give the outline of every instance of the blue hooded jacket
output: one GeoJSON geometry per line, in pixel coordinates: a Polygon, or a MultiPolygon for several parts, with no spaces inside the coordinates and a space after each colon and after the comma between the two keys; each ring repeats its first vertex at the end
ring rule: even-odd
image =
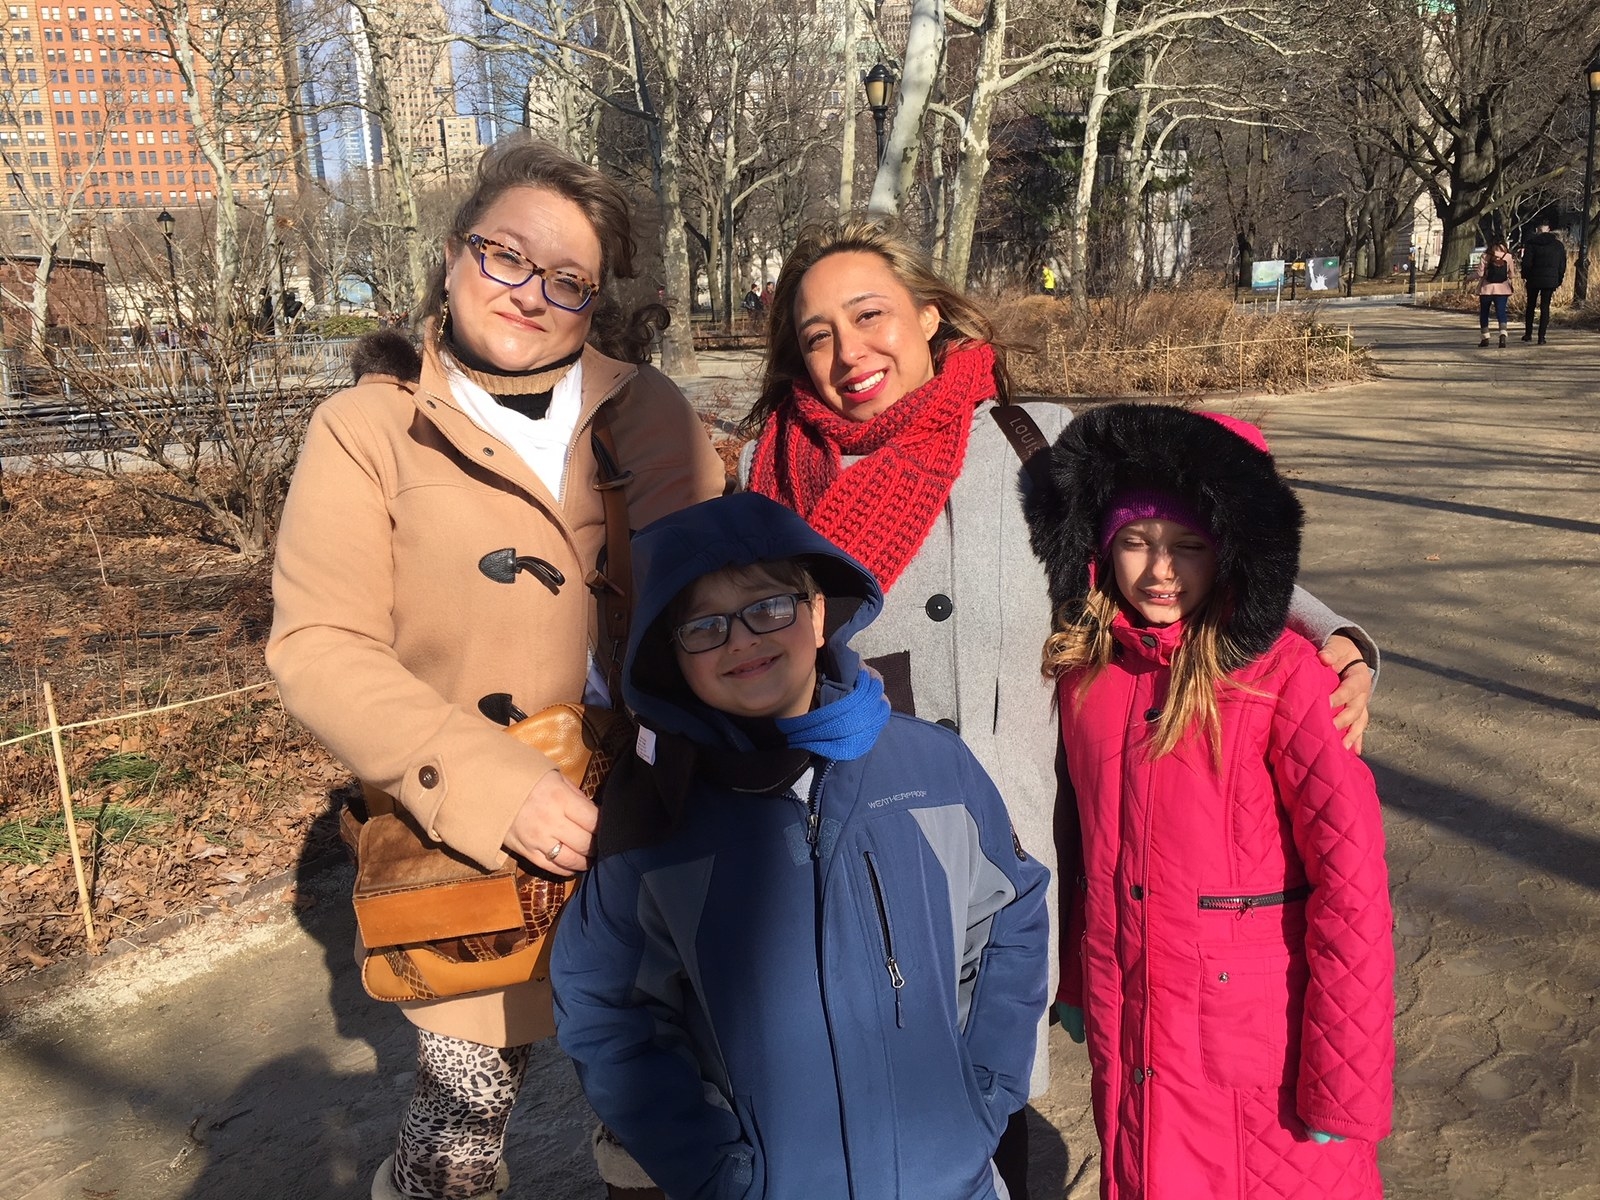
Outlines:
{"type": "Polygon", "coordinates": [[[869,574],[785,507],[745,493],[694,506],[645,528],[633,543],[638,598],[624,675],[624,695],[645,728],[633,761],[619,765],[603,796],[600,858],[561,918],[551,963],[558,1035],[597,1114],[672,1200],[987,1199],[1006,1195],[989,1161],[1007,1118],[1025,1103],[1038,1023],[1046,1002],[1046,870],[1020,850],[999,794],[957,735],[915,718],[878,713],[847,638],[877,615],[882,596],[869,574]],[[839,704],[881,730],[864,755],[836,758],[799,752],[799,769],[764,787],[746,786],[728,763],[794,760],[797,751],[752,743],[748,730],[695,699],[677,671],[662,615],[684,587],[715,569],[795,558],[803,560],[829,601],[820,716],[839,704]],[[647,809],[667,796],[668,819],[652,836],[606,840],[607,822],[641,796],[647,809]]]}

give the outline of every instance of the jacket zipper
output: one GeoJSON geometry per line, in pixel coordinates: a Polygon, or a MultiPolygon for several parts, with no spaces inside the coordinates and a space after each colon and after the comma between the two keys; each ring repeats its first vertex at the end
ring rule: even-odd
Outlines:
{"type": "Polygon", "coordinates": [[[820,858],[820,794],[822,785],[833,764],[829,759],[816,774],[809,789],[805,803],[807,838],[811,860],[816,863],[820,858]]]}
{"type": "Polygon", "coordinates": [[[1203,910],[1237,911],[1241,917],[1258,907],[1278,906],[1306,898],[1311,892],[1310,885],[1303,885],[1277,892],[1253,895],[1217,896],[1199,896],[1198,907],[1203,910]]]}
{"type": "Polygon", "coordinates": [[[560,494],[556,496],[557,504],[564,510],[564,499],[570,471],[570,465],[573,454],[583,435],[592,423],[600,408],[621,392],[630,383],[638,377],[639,371],[635,368],[618,381],[615,386],[602,397],[578,425],[564,455],[560,494]]]}
{"type": "Polygon", "coordinates": [[[864,851],[864,858],[877,912],[885,954],[884,962],[894,994],[896,1013],[896,1028],[903,1028],[903,1018],[901,992],[905,982],[894,952],[892,933],[881,881],[875,859],[871,851],[864,851]]]}
{"type": "MultiPolygon", "coordinates": [[[[1144,990],[1144,1014],[1141,1020],[1139,1041],[1141,1061],[1134,1069],[1133,1077],[1141,1108],[1140,1168],[1142,1181],[1149,1186],[1152,1132],[1150,1126],[1152,1107],[1149,1093],[1144,1085],[1154,1078],[1155,1070],[1151,1064],[1150,997],[1152,988],[1149,922],[1149,848],[1152,840],[1154,778],[1146,786],[1143,820],[1143,843],[1145,852],[1142,863],[1141,888],[1143,895],[1139,903],[1142,970],[1144,990]]],[[[1146,708],[1155,706],[1154,690],[1146,708]]]]}

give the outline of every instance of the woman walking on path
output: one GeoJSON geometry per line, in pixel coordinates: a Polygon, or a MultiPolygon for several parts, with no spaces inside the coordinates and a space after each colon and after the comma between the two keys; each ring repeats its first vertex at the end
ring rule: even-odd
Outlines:
{"type": "Polygon", "coordinates": [[[1508,303],[1513,292],[1514,260],[1509,249],[1503,242],[1495,242],[1485,253],[1479,264],[1477,278],[1478,282],[1480,334],[1479,349],[1490,346],[1489,319],[1492,306],[1498,327],[1498,346],[1504,349],[1508,340],[1508,303]]]}
{"type": "MultiPolygon", "coordinates": [[[[313,415],[280,528],[273,582],[276,611],[267,657],[286,704],[360,779],[378,803],[406,810],[430,837],[487,869],[513,855],[563,877],[587,867],[597,810],[543,755],[505,735],[483,708],[499,693],[530,714],[553,703],[593,698],[596,603],[585,585],[605,537],[591,427],[603,412],[616,444],[632,527],[722,492],[723,470],[681,392],[656,371],[612,359],[585,345],[604,286],[632,274],[635,246],[625,197],[612,181],[541,143],[511,138],[485,152],[472,193],[456,214],[422,312],[424,340],[420,382],[383,377],[332,396],[313,415]],[[507,585],[481,570],[480,560],[498,550],[538,567],[507,585]]],[[[453,1200],[498,1194],[506,1185],[501,1142],[534,1042],[554,1033],[548,985],[533,984],[400,1006],[420,1032],[417,1083],[395,1149],[372,1183],[373,1197],[453,1200]]]]}
{"type": "Polygon", "coordinates": [[[1391,1128],[1394,960],[1382,817],[1370,771],[1342,745],[1324,699],[1333,676],[1304,637],[1285,630],[1304,514],[1254,425],[1155,405],[1111,405],[1077,418],[1051,452],[1048,483],[1028,499],[1028,517],[1057,608],[1056,631],[1045,644],[1045,669],[1059,680],[1060,727],[1072,792],[1062,800],[1062,966],[1058,1005],[1063,1024],[1087,1032],[1103,1198],[1272,1196],[1276,1200],[1377,1200],[1382,1194],[1375,1147],[1391,1128]]]}
{"type": "MultiPolygon", "coordinates": [[[[1038,647],[1051,626],[1045,576],[1029,545],[1019,487],[1025,480],[1021,460],[990,413],[1010,400],[1003,354],[989,320],[973,301],[938,278],[923,254],[892,228],[870,218],[856,218],[804,230],[780,272],[769,317],[767,359],[761,392],[745,423],[758,436],[741,460],[741,482],[801,513],[815,529],[872,570],[886,594],[883,615],[854,639],[857,651],[882,677],[893,708],[955,728],[999,786],[1025,851],[1052,865],[1058,736],[1051,718],[1049,689],[1037,674],[1038,647]]],[[[1299,592],[1302,627],[1338,669],[1363,661],[1360,648],[1334,630],[1364,634],[1305,594],[1299,592]]],[[[1014,1199],[1027,1197],[1026,1114],[1017,1113],[1006,1128],[994,1159],[1014,1199]]],[[[1366,724],[1371,672],[1358,666],[1332,696],[1353,744],[1366,724]]],[[[1064,428],[1070,414],[1056,403],[1024,405],[1048,439],[1064,428]]],[[[1042,1029],[1030,1095],[1043,1095],[1049,1079],[1042,1029]]]]}

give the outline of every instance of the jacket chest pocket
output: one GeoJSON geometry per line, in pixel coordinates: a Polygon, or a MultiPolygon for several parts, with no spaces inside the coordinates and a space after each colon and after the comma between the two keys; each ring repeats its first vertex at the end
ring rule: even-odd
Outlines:
{"type": "Polygon", "coordinates": [[[1309,980],[1309,968],[1303,952],[1243,944],[1202,952],[1199,988],[1199,1036],[1202,1065],[1206,1079],[1215,1086],[1230,1088],[1275,1088],[1293,1084],[1298,1068],[1305,994],[1309,980]]]}
{"type": "Polygon", "coordinates": [[[878,859],[871,850],[862,852],[867,884],[868,902],[876,921],[882,952],[885,981],[893,995],[897,1028],[905,1025],[901,992],[906,982],[896,955],[894,932],[884,881],[878,859]]]}

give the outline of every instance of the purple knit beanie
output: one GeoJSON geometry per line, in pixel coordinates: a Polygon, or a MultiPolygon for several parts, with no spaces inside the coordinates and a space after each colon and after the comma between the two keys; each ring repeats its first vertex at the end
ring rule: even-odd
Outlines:
{"type": "Polygon", "coordinates": [[[1124,526],[1135,521],[1152,519],[1172,521],[1198,533],[1209,541],[1213,540],[1208,524],[1180,499],[1172,494],[1157,490],[1136,489],[1119,493],[1108,507],[1102,521],[1100,532],[1100,548],[1102,552],[1108,548],[1116,533],[1124,526]]]}

